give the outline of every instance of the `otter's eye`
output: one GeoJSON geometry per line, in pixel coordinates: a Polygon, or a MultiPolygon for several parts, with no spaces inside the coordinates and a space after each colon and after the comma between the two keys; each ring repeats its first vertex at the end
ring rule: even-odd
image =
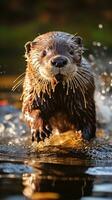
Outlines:
{"type": "Polygon", "coordinates": [[[74,50],[72,48],[70,51],[69,49],[69,54],[72,55],[74,55],[74,50]]]}
{"type": "Polygon", "coordinates": [[[45,50],[43,50],[42,53],[42,57],[45,57],[47,55],[47,51],[45,50]]]}

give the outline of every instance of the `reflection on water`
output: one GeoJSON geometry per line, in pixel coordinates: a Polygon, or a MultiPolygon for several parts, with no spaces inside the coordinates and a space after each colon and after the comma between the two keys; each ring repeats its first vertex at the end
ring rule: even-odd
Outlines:
{"type": "MultiPolygon", "coordinates": [[[[86,160],[79,159],[73,158],[74,162],[71,162],[71,158],[69,157],[67,158],[70,162],[69,164],[65,157],[65,162],[61,160],[62,165],[59,158],[59,161],[57,157],[57,163],[55,164],[51,162],[47,163],[47,160],[42,162],[42,159],[35,159],[31,161],[27,159],[26,161],[17,163],[16,161],[5,162],[1,162],[1,166],[0,171],[1,177],[0,182],[1,188],[0,186],[1,197],[4,199],[9,199],[9,197],[16,200],[18,195],[18,199],[24,199],[25,196],[29,199],[41,199],[45,200],[50,199],[64,199],[66,200],[79,199],[82,197],[94,197],[95,200],[98,196],[103,197],[112,197],[112,181],[111,179],[112,175],[111,170],[112,172],[112,167],[97,167],[93,166],[98,164],[96,164],[86,160]],[[110,174],[105,172],[109,169],[110,174]]],[[[100,166],[102,165],[99,161],[100,166]]],[[[52,162],[52,157],[51,160],[52,162]]]]}
{"type": "MultiPolygon", "coordinates": [[[[21,112],[8,104],[0,106],[0,199],[11,200],[21,200],[25,199],[42,200],[58,199],[67,200],[82,199],[80,200],[91,199],[112,199],[112,122],[112,86],[111,59],[105,59],[103,52],[103,59],[99,59],[101,55],[94,58],[91,56],[92,65],[96,75],[96,86],[97,88],[95,96],[96,100],[98,125],[97,134],[97,138],[89,142],[84,141],[79,133],[74,138],[74,133],[69,131],[60,136],[59,134],[50,137],[50,140],[46,140],[44,144],[40,143],[37,147],[37,144],[31,144],[31,140],[28,128],[25,125],[22,120],[21,112]]],[[[95,46],[101,47],[101,44],[93,42],[95,46]]]]}
{"type": "Polygon", "coordinates": [[[49,148],[42,152],[36,153],[28,146],[27,141],[23,138],[24,144],[11,143],[7,145],[3,145],[2,141],[0,147],[0,156],[1,160],[0,167],[0,189],[1,199],[16,199],[20,200],[25,198],[32,199],[41,199],[45,200],[52,199],[63,199],[67,200],[78,199],[85,196],[86,197],[112,197],[112,192],[108,189],[111,188],[112,166],[111,168],[112,162],[111,163],[112,155],[112,147],[108,145],[108,147],[105,143],[103,147],[99,142],[99,146],[95,147],[94,144],[85,151],[85,155],[84,152],[66,149],[57,153],[58,147],[53,151],[49,150],[49,148]],[[103,154],[103,159],[101,158],[103,154]]]}
{"type": "MultiPolygon", "coordinates": [[[[91,193],[93,178],[85,175],[84,174],[85,168],[80,169],[80,166],[79,168],[67,165],[67,166],[62,165],[44,164],[40,167],[44,169],[44,172],[42,180],[38,174],[27,176],[27,175],[23,177],[25,188],[23,192],[24,192],[24,195],[29,197],[32,198],[37,195],[38,198],[38,193],[41,194],[41,198],[43,199],[42,196],[44,192],[52,192],[56,194],[60,194],[58,196],[62,199],[73,199],[73,198],[77,199],[85,195],[90,195],[91,193]],[[50,171],[51,169],[51,173],[50,171]],[[52,175],[53,173],[53,177],[52,175]],[[80,175],[80,179],[79,177],[80,175]],[[29,192],[30,190],[30,194],[29,192]]],[[[51,199],[55,199],[54,197],[51,199]]]]}

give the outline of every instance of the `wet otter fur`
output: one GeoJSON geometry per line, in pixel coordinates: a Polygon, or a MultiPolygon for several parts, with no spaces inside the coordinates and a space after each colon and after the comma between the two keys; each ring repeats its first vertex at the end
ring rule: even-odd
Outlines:
{"type": "Polygon", "coordinates": [[[63,32],[48,32],[37,37],[31,42],[27,42],[25,46],[26,51],[25,54],[27,65],[24,83],[23,86],[23,92],[22,99],[23,97],[22,111],[25,119],[29,125],[31,129],[32,141],[36,140],[38,142],[44,139],[50,135],[53,131],[58,130],[59,133],[69,130],[81,130],[83,137],[87,140],[89,140],[95,136],[96,126],[96,118],[94,96],[95,85],[94,82],[94,78],[89,65],[82,55],[84,49],[82,43],[82,39],[78,36],[63,32]]]}

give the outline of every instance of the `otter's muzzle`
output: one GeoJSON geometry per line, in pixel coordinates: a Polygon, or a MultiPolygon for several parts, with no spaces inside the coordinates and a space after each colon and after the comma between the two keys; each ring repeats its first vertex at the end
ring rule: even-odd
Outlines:
{"type": "Polygon", "coordinates": [[[62,56],[55,56],[51,61],[52,66],[60,68],[65,67],[63,66],[67,65],[68,61],[66,57],[62,56]]]}

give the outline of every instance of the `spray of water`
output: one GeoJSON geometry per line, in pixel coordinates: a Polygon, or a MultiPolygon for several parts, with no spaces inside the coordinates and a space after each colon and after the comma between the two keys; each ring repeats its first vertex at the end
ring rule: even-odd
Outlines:
{"type": "MultiPolygon", "coordinates": [[[[95,95],[96,106],[97,118],[98,123],[102,126],[103,125],[112,130],[112,58],[110,54],[110,50],[100,42],[94,41],[93,40],[92,49],[92,54],[89,55],[89,59],[91,63],[92,68],[95,75],[96,90],[95,95]]],[[[103,27],[103,25],[101,26],[100,27],[101,23],[99,26],[99,28],[103,27]]]]}

